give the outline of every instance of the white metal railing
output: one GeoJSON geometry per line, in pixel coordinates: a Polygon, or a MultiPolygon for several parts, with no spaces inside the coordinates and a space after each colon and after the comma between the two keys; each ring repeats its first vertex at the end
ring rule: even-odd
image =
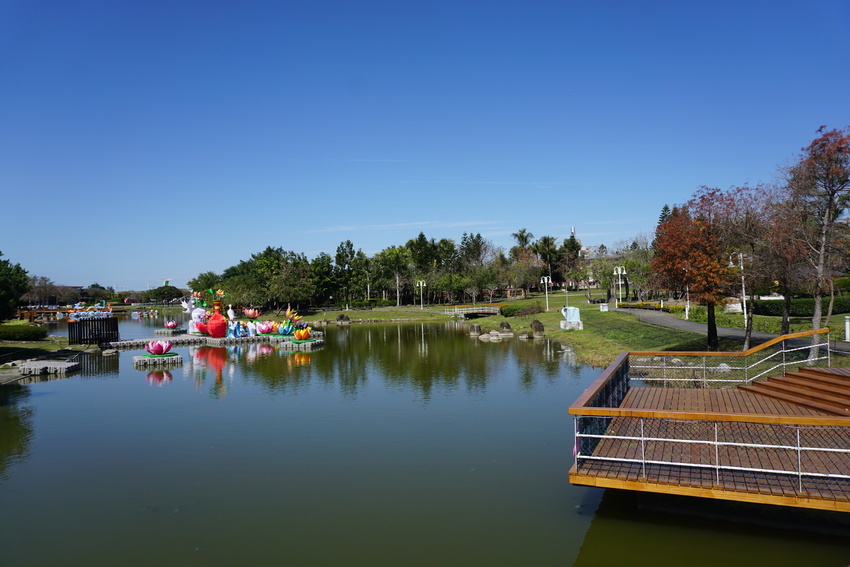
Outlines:
{"type": "Polygon", "coordinates": [[[450,315],[460,315],[472,313],[482,313],[499,314],[499,306],[493,306],[485,305],[483,306],[466,306],[446,307],[444,313],[450,315]]]}
{"type": "MultiPolygon", "coordinates": [[[[710,421],[697,422],[688,420],[684,421],[659,418],[621,418],[630,420],[630,425],[623,434],[609,433],[618,418],[587,416],[575,416],[576,448],[576,461],[602,461],[641,464],[641,477],[646,478],[648,465],[713,469],[715,473],[715,480],[721,484],[721,471],[735,471],[784,475],[797,478],[797,489],[802,492],[805,479],[823,479],[850,480],[850,454],[850,428],[796,425],[758,424],[763,428],[777,428],[777,438],[788,437],[787,433],[793,431],[794,444],[779,441],[775,443],[758,442],[724,441],[720,439],[719,428],[726,422],[710,421]],[[684,438],[668,437],[646,434],[646,422],[657,424],[710,424],[708,431],[713,431],[713,438],[684,438]],[[752,451],[756,461],[768,450],[788,452],[785,458],[765,458],[774,467],[759,467],[735,465],[731,456],[721,457],[721,448],[738,448],[752,451]],[[583,438],[590,440],[588,445],[595,448],[601,440],[616,440],[639,444],[639,458],[635,446],[627,452],[633,456],[608,456],[582,453],[583,438]],[[647,459],[647,449],[650,444],[663,445],[663,452],[670,454],[678,453],[670,448],[680,445],[688,447],[700,446],[712,449],[703,453],[710,459],[699,458],[693,451],[679,451],[680,455],[690,454],[696,458],[692,461],[657,458],[657,450],[650,451],[656,456],[647,459]],[[832,469],[839,472],[823,472],[805,469],[804,464],[818,465],[805,461],[804,456],[811,453],[837,455],[837,459],[830,463],[832,469]],[[604,421],[605,433],[582,432],[581,422],[592,419],[604,421]],[[812,433],[821,440],[819,445],[804,445],[802,438],[812,439],[812,433]],[[776,468],[784,464],[790,465],[784,468],[776,468]],[[637,420],[639,427],[633,426],[637,420]],[[796,458],[786,458],[793,454],[796,458]]],[[[585,422],[591,430],[600,426],[585,422]]],[[[823,468],[823,457],[817,460],[823,468]]]]}
{"type": "Polygon", "coordinates": [[[825,361],[828,367],[832,365],[832,356],[848,354],[830,348],[828,333],[823,341],[820,334],[812,334],[805,337],[812,337],[813,342],[807,345],[805,338],[782,339],[773,344],[769,349],[751,349],[746,353],[687,353],[665,352],[631,352],[629,358],[629,366],[632,376],[646,383],[679,381],[698,382],[703,386],[713,383],[722,384],[748,384],[776,371],[794,365],[815,365],[821,361],[825,361]]]}

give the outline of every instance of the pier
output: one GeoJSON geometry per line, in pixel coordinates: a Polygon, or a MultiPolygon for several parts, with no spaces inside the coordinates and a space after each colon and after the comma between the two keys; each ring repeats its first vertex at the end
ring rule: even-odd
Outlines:
{"type": "MultiPolygon", "coordinates": [[[[575,462],[568,475],[573,484],[827,510],[850,512],[850,368],[830,367],[836,361],[824,329],[784,336],[742,353],[627,352],[620,355],[570,407],[576,431],[575,462]]],[[[843,356],[839,361],[847,366],[850,361],[843,356]]]]}

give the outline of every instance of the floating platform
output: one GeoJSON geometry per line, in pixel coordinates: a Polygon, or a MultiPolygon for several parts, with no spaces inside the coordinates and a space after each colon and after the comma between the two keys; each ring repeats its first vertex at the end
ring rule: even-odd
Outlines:
{"type": "Polygon", "coordinates": [[[58,374],[64,374],[68,372],[77,371],[80,367],[80,361],[74,361],[40,360],[33,360],[21,363],[17,368],[21,375],[58,374]]]}
{"type": "MultiPolygon", "coordinates": [[[[227,346],[257,343],[265,343],[291,350],[312,350],[324,346],[324,333],[320,331],[312,331],[310,340],[302,341],[295,340],[294,336],[274,335],[259,335],[244,337],[233,337],[213,338],[205,335],[189,334],[178,335],[169,339],[173,347],[194,346],[227,346]]],[[[112,348],[120,350],[128,350],[143,349],[150,339],[134,339],[107,343],[102,346],[106,348],[112,348]]]]}
{"type": "Polygon", "coordinates": [[[187,330],[183,328],[179,328],[169,329],[164,328],[162,329],[158,329],[153,332],[157,335],[172,336],[181,335],[187,333],[187,330]]]}
{"type": "Polygon", "coordinates": [[[161,368],[165,367],[170,368],[178,366],[182,366],[183,361],[183,357],[178,355],[170,356],[151,356],[140,355],[136,356],[133,356],[133,364],[134,368],[161,368]]]}

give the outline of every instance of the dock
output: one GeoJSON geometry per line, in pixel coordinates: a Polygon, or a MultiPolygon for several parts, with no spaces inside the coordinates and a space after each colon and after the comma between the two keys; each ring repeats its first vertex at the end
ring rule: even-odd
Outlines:
{"type": "Polygon", "coordinates": [[[850,368],[814,366],[838,362],[850,366],[850,358],[836,359],[824,338],[826,329],[784,336],[742,353],[686,353],[634,352],[621,354],[569,408],[576,427],[575,462],[569,473],[572,484],[836,511],[850,512],[850,368]]]}

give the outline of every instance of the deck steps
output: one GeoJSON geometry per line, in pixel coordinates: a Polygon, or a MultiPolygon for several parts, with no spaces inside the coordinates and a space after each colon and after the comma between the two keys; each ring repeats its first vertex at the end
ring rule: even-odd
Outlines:
{"type": "Polygon", "coordinates": [[[769,378],[765,381],[759,382],[746,386],[738,386],[742,390],[825,412],[839,416],[850,417],[850,373],[846,373],[844,369],[800,369],[800,371],[787,373],[783,376],[769,378]]]}

